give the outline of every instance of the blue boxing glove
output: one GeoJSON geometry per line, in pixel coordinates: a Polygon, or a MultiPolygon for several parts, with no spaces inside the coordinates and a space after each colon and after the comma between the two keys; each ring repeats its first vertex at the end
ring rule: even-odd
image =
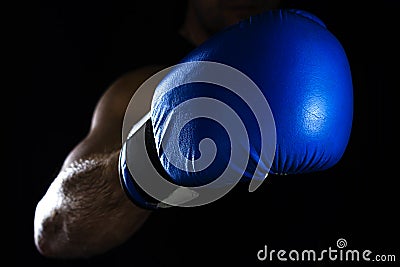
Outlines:
{"type": "MultiPolygon", "coordinates": [[[[157,156],[157,163],[168,183],[175,184],[196,198],[196,189],[209,185],[214,189],[233,186],[238,181],[257,181],[252,190],[270,174],[293,174],[322,171],[334,166],[341,158],[346,148],[351,133],[353,110],[353,94],[350,67],[344,50],[340,43],[319,19],[308,12],[297,10],[273,10],[250,18],[225,29],[208,40],[185,57],[180,64],[170,69],[155,89],[147,126],[151,128],[146,138],[153,139],[152,154],[157,156]]],[[[133,153],[134,148],[129,138],[121,153],[122,184],[134,199],[143,198],[140,202],[159,204],[162,200],[151,198],[137,186],[128,167],[125,156],[133,153]]]]}

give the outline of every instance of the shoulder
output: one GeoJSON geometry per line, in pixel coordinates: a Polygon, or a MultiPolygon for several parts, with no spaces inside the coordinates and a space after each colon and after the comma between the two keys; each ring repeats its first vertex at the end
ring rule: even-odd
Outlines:
{"type": "Polygon", "coordinates": [[[105,93],[103,97],[110,97],[121,94],[128,95],[132,95],[137,90],[140,85],[153,75],[167,66],[160,65],[147,65],[149,66],[144,66],[130,71],[122,75],[112,83],[105,93]]]}
{"type": "Polygon", "coordinates": [[[122,75],[111,84],[104,93],[98,102],[95,111],[93,119],[93,126],[96,126],[97,122],[107,120],[122,119],[126,109],[132,97],[139,87],[149,78],[166,67],[162,65],[149,65],[147,66],[141,67],[128,72],[122,75]]]}

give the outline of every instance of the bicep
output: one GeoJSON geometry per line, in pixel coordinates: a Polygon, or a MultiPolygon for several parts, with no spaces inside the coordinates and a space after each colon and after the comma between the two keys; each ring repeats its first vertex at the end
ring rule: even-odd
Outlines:
{"type": "MultiPolygon", "coordinates": [[[[125,113],[132,97],[142,83],[157,71],[161,70],[162,66],[148,66],[128,73],[124,75],[109,87],[102,96],[97,104],[93,114],[90,130],[88,134],[69,154],[64,163],[63,168],[67,167],[73,162],[80,159],[89,157],[98,154],[108,154],[121,148],[122,144],[122,130],[125,113]]],[[[142,103],[136,103],[140,105],[142,103]]]]}

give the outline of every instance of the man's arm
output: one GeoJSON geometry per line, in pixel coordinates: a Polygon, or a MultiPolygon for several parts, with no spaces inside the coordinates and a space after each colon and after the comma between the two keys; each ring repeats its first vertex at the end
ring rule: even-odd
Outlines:
{"type": "Polygon", "coordinates": [[[105,252],[114,247],[124,242],[134,234],[145,221],[150,212],[136,206],[129,200],[120,184],[118,170],[118,160],[122,137],[122,124],[126,108],[134,92],[148,77],[160,70],[161,66],[153,66],[137,70],[127,74],[120,78],[107,90],[98,103],[93,116],[90,132],[70,153],[66,159],[59,173],[37,205],[34,220],[34,237],[35,243],[40,253],[47,257],[66,258],[88,257],[105,252]]]}

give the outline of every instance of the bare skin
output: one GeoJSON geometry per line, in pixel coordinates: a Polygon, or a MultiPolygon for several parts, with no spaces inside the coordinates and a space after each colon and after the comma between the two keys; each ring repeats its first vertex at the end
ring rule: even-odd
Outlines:
{"type": "Polygon", "coordinates": [[[126,241],[144,222],[151,212],[137,207],[130,201],[121,187],[118,175],[118,158],[121,145],[122,123],[125,110],[136,88],[150,76],[162,68],[161,66],[149,66],[124,75],[107,90],[100,100],[95,110],[89,134],[72,150],[66,159],[60,172],[52,183],[44,196],[37,205],[34,221],[35,243],[40,253],[48,257],[63,258],[74,258],[87,257],[104,252],[126,241]]]}
{"type": "MultiPolygon", "coordinates": [[[[118,159],[121,146],[122,124],[127,105],[138,87],[148,78],[167,66],[146,66],[124,75],[108,88],[99,101],[94,112],[90,130],[87,136],[69,153],[59,173],[37,205],[34,220],[34,241],[39,252],[46,257],[55,258],[86,258],[106,252],[129,239],[143,224],[151,212],[136,206],[129,200],[120,184],[118,173],[118,159]]],[[[180,34],[195,45],[199,45],[220,29],[232,24],[243,18],[260,12],[265,9],[277,7],[279,0],[268,1],[260,0],[250,1],[202,0],[189,0],[186,18],[180,30],[180,34]]]]}

